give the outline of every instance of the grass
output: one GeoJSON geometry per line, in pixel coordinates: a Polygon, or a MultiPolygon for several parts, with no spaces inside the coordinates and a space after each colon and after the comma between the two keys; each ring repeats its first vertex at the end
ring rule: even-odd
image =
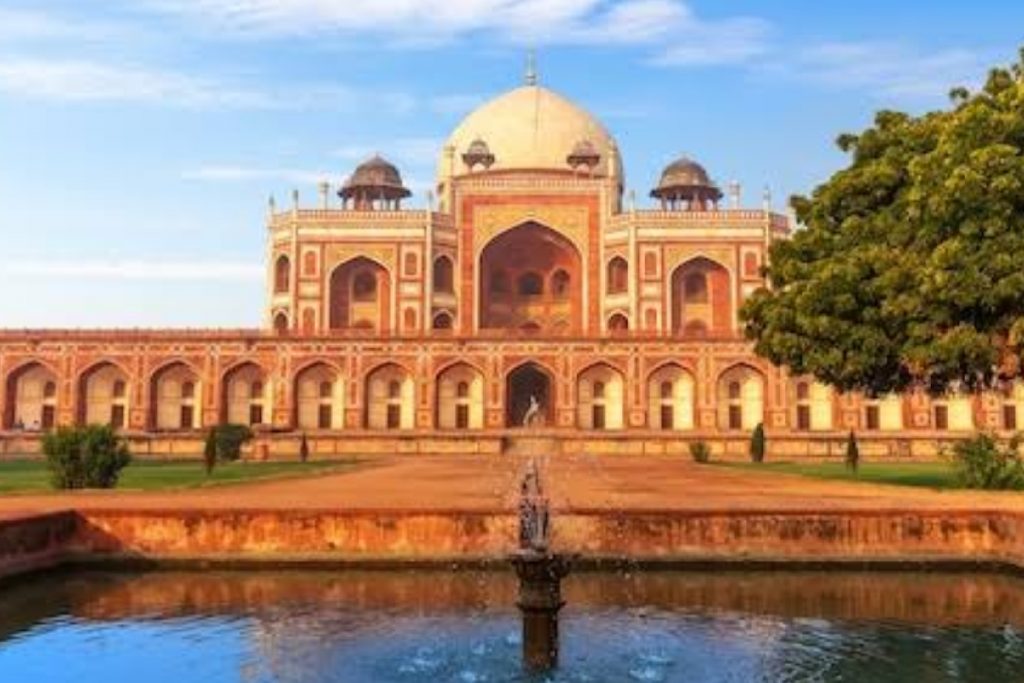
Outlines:
{"type": "Polygon", "coordinates": [[[760,463],[716,463],[723,466],[747,470],[793,474],[819,479],[863,482],[943,489],[958,488],[952,467],[944,462],[922,463],[861,463],[857,473],[852,472],[841,462],[813,463],[777,462],[760,463]]]}
{"type": "MultiPolygon", "coordinates": [[[[148,461],[136,460],[123,471],[117,489],[125,490],[157,491],[237,484],[260,480],[277,479],[313,475],[354,466],[355,460],[316,462],[245,462],[219,463],[212,474],[208,478],[200,460],[180,461],[148,461]]],[[[0,493],[41,493],[54,491],[50,483],[49,471],[44,460],[0,460],[0,493]]]]}

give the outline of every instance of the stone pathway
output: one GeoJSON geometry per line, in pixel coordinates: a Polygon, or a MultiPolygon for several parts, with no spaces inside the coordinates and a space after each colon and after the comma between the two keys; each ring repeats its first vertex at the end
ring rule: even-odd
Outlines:
{"type": "MultiPolygon", "coordinates": [[[[679,459],[612,456],[572,456],[543,458],[539,458],[546,490],[555,509],[582,508],[649,510],[778,510],[989,509],[1024,510],[1024,494],[926,490],[922,488],[818,480],[792,475],[696,465],[679,459]]],[[[0,496],[0,518],[40,511],[62,509],[321,509],[456,510],[513,509],[521,475],[529,456],[412,456],[371,458],[361,467],[343,472],[292,479],[171,492],[81,492],[58,494],[0,496]]]]}

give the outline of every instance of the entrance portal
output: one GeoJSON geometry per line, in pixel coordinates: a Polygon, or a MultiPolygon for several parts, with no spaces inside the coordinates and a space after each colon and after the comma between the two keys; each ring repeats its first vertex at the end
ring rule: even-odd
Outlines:
{"type": "Polygon", "coordinates": [[[554,396],[549,375],[541,367],[533,363],[527,363],[512,371],[508,376],[506,390],[506,426],[511,427],[522,427],[526,415],[531,405],[531,396],[539,405],[539,416],[535,423],[542,426],[552,424],[554,396]]]}

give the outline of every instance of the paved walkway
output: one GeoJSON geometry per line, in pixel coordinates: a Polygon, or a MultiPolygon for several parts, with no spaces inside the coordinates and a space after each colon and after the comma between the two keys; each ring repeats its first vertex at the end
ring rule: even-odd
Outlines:
{"type": "MultiPolygon", "coordinates": [[[[928,490],[923,488],[818,480],[792,475],[727,468],[665,458],[608,456],[568,456],[541,460],[546,488],[556,509],[574,508],[712,510],[999,509],[1024,510],[1024,494],[928,490]]],[[[0,517],[54,509],[258,508],[279,509],[511,509],[526,459],[496,456],[411,456],[368,459],[362,467],[337,473],[293,479],[171,492],[80,492],[60,494],[0,496],[0,517]]]]}

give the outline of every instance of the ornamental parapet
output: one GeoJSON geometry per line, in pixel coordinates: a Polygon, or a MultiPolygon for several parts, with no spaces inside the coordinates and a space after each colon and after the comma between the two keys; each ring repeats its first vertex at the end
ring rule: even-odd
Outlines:
{"type": "Polygon", "coordinates": [[[786,235],[790,231],[789,218],[785,215],[760,210],[730,209],[710,211],[688,211],[639,210],[617,214],[610,217],[606,225],[607,230],[620,230],[632,227],[640,229],[713,229],[717,231],[742,230],[756,229],[763,232],[766,226],[772,230],[773,234],[786,235]]]}
{"type": "Polygon", "coordinates": [[[289,228],[297,224],[301,226],[310,225],[320,227],[360,227],[368,225],[374,226],[421,227],[427,224],[446,226],[452,226],[452,218],[446,214],[424,210],[401,210],[397,211],[381,210],[306,209],[299,209],[272,213],[268,219],[269,229],[289,228]]]}

